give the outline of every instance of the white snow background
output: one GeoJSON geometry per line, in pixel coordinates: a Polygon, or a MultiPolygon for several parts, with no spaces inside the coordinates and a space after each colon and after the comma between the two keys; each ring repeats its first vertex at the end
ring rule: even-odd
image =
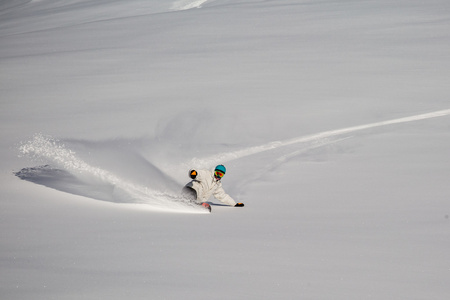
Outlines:
{"type": "Polygon", "coordinates": [[[450,299],[450,2],[446,0],[353,1],[349,0],[241,0],[179,1],[157,0],[1,0],[0,5],[0,90],[1,116],[0,299],[234,299],[450,299]],[[188,168],[208,168],[223,162],[229,170],[223,180],[225,190],[237,201],[246,203],[244,208],[226,207],[211,198],[212,214],[177,201],[180,188],[188,181],[188,168]]]}

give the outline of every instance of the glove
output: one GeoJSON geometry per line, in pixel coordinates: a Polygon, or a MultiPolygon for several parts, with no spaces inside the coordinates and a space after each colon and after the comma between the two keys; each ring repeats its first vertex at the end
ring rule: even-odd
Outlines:
{"type": "Polygon", "coordinates": [[[189,176],[191,179],[195,179],[197,175],[197,172],[194,170],[190,170],[189,172],[189,176]]]}
{"type": "Polygon", "coordinates": [[[244,207],[244,204],[242,203],[237,203],[236,202],[235,207],[244,207]]]}

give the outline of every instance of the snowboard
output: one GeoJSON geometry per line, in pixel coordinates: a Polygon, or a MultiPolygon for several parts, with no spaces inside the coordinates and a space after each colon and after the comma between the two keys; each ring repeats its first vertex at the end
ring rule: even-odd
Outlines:
{"type": "Polygon", "coordinates": [[[208,203],[204,202],[200,204],[200,205],[206,209],[210,212],[211,212],[211,207],[208,203]]]}

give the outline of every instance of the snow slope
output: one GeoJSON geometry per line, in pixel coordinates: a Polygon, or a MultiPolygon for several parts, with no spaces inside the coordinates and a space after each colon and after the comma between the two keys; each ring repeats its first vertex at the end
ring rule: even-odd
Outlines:
{"type": "Polygon", "coordinates": [[[4,299],[415,299],[447,299],[449,294],[450,200],[450,99],[450,51],[450,4],[443,0],[419,1],[334,1],[138,0],[7,0],[0,1],[1,189],[0,293],[4,299]],[[229,208],[211,199],[212,215],[179,201],[178,192],[187,181],[187,169],[212,166],[224,162],[229,170],[223,180],[226,191],[246,207],[229,208]]]}

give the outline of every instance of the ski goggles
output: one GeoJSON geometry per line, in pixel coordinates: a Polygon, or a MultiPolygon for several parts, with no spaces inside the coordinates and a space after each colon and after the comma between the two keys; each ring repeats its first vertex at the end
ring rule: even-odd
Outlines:
{"type": "Polygon", "coordinates": [[[220,180],[224,175],[224,173],[219,171],[215,171],[214,174],[215,178],[218,180],[220,180]]]}

